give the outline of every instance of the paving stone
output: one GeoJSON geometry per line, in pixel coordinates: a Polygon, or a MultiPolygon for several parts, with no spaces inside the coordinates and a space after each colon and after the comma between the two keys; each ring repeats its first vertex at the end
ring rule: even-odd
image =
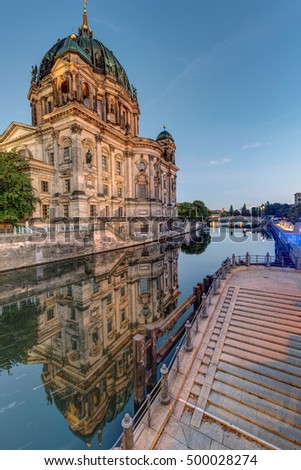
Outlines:
{"type": "Polygon", "coordinates": [[[229,449],[231,448],[227,447],[219,442],[214,440],[212,440],[211,443],[210,450],[231,450],[229,449]]]}
{"type": "Polygon", "coordinates": [[[209,450],[210,448],[212,439],[192,427],[183,425],[183,429],[185,436],[188,448],[192,450],[209,450]]]}
{"type": "Polygon", "coordinates": [[[220,424],[218,422],[214,422],[212,419],[208,420],[209,419],[205,416],[201,424],[199,429],[201,433],[221,443],[223,442],[224,431],[224,427],[220,424]]]}
{"type": "Polygon", "coordinates": [[[262,446],[259,444],[251,441],[244,437],[239,435],[236,433],[229,431],[225,431],[224,435],[223,444],[227,447],[234,450],[261,450],[262,446]]]}
{"type": "Polygon", "coordinates": [[[164,432],[157,445],[156,444],[156,449],[159,450],[182,450],[186,451],[187,450],[187,446],[170,436],[165,432],[164,432]]]}
{"type": "Polygon", "coordinates": [[[171,417],[168,423],[165,428],[165,432],[170,436],[183,444],[187,447],[187,443],[184,430],[186,429],[186,425],[181,422],[181,421],[176,419],[173,417],[171,417]]]}

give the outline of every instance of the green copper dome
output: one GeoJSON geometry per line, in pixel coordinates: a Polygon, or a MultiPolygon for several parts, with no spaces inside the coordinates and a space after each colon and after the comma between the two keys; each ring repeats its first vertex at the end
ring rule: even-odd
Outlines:
{"type": "Polygon", "coordinates": [[[165,126],[164,125],[164,130],[157,136],[156,141],[158,141],[168,139],[172,140],[174,143],[174,139],[171,134],[167,131],[165,126]]]}
{"type": "Polygon", "coordinates": [[[86,13],[84,10],[84,23],[79,29],[79,35],[72,34],[66,38],[61,40],[59,39],[54,46],[51,47],[42,60],[38,73],[38,81],[40,81],[50,73],[57,58],[66,52],[77,52],[89,65],[93,67],[94,72],[103,75],[107,75],[112,74],[118,84],[122,86],[132,97],[133,95],[132,89],[128,78],[126,72],[112,52],[108,49],[99,41],[93,38],[93,31],[88,27],[86,13]]]}

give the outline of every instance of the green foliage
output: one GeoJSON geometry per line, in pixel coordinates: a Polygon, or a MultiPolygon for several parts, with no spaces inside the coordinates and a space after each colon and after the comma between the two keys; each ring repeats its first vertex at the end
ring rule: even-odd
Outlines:
{"type": "Polygon", "coordinates": [[[232,216],[233,216],[234,212],[233,207],[233,205],[231,205],[229,211],[229,215],[232,216]]]}
{"type": "Polygon", "coordinates": [[[211,242],[211,238],[210,233],[206,232],[201,235],[198,241],[194,241],[189,244],[190,245],[183,244],[181,247],[181,251],[187,254],[196,255],[202,254],[206,249],[207,247],[211,242]]]}
{"type": "Polygon", "coordinates": [[[34,210],[36,203],[40,201],[34,194],[29,173],[29,164],[18,152],[14,151],[8,152],[0,152],[0,223],[9,223],[16,224],[27,216],[30,216],[34,210]]]}
{"type": "Polygon", "coordinates": [[[251,215],[250,211],[246,208],[246,204],[244,202],[244,204],[241,211],[241,215],[245,217],[249,217],[251,215]]]}
{"type": "Polygon", "coordinates": [[[9,370],[19,363],[26,363],[30,350],[37,344],[39,319],[39,310],[35,304],[28,304],[19,308],[16,306],[11,306],[3,309],[3,313],[0,317],[0,370],[9,370]]]}
{"type": "Polygon", "coordinates": [[[233,216],[240,216],[241,215],[240,211],[236,209],[236,210],[233,211],[233,216]]]}
{"type": "Polygon", "coordinates": [[[202,201],[197,200],[192,203],[188,202],[184,202],[179,204],[179,209],[178,213],[180,218],[188,220],[205,220],[209,217],[210,213],[209,209],[206,207],[203,201],[202,201]]]}

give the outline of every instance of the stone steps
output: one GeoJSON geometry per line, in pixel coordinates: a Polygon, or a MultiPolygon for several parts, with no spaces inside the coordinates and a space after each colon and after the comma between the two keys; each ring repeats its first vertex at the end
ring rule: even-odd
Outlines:
{"type": "Polygon", "coordinates": [[[264,311],[267,316],[276,317],[280,319],[287,319],[291,321],[297,321],[301,319],[301,314],[300,310],[297,312],[290,308],[286,306],[282,308],[277,305],[277,308],[275,305],[257,304],[254,301],[250,302],[244,302],[239,299],[236,303],[236,309],[245,311],[246,309],[252,313],[260,312],[264,311]]]}
{"type": "MultiPolygon", "coordinates": [[[[265,328],[272,332],[271,333],[272,335],[274,331],[280,331],[281,328],[270,321],[265,321],[267,320],[262,319],[258,316],[257,318],[250,318],[241,314],[239,315],[233,313],[231,321],[231,325],[235,325],[243,328],[246,330],[252,327],[249,325],[254,325],[258,328],[256,329],[261,331],[265,328]]],[[[286,338],[288,334],[293,335],[300,337],[300,327],[294,327],[283,324],[282,327],[286,327],[282,329],[286,332],[286,338]]]]}
{"type": "Polygon", "coordinates": [[[233,381],[236,380],[241,380],[248,381],[249,386],[253,385],[253,383],[255,387],[261,386],[280,393],[289,397],[299,400],[301,399],[301,379],[299,382],[299,386],[295,383],[294,385],[289,381],[291,376],[287,375],[288,382],[280,381],[277,379],[275,379],[263,374],[264,370],[262,370],[260,374],[258,372],[245,368],[242,363],[238,366],[232,363],[231,364],[224,362],[220,361],[218,367],[217,374],[221,373],[225,373],[231,376],[233,381]]]}
{"type": "Polygon", "coordinates": [[[243,368],[257,374],[258,376],[263,375],[277,381],[279,381],[285,384],[288,384],[294,387],[301,388],[301,378],[297,376],[292,375],[286,370],[279,370],[275,368],[272,368],[267,365],[262,364],[259,366],[257,362],[253,362],[249,360],[241,357],[233,357],[233,355],[222,353],[220,360],[223,362],[243,368]]]}
{"type": "MultiPolygon", "coordinates": [[[[289,409],[281,404],[280,405],[271,400],[272,395],[268,390],[265,396],[255,395],[249,391],[241,388],[234,387],[233,384],[226,383],[215,380],[212,387],[213,392],[215,392],[230,399],[251,409],[267,415],[277,420],[299,429],[299,431],[295,429],[295,435],[299,434],[300,444],[301,446],[301,416],[298,411],[289,409]]],[[[300,406],[300,401],[297,405],[300,406]]]]}
{"type": "MultiPolygon", "coordinates": [[[[258,342],[254,339],[253,345],[246,343],[241,340],[238,341],[227,337],[225,341],[225,346],[224,351],[229,353],[229,347],[234,350],[235,348],[234,354],[235,356],[237,351],[242,351],[245,353],[250,353],[259,357],[264,358],[269,361],[271,360],[275,361],[275,360],[295,366],[299,369],[299,373],[301,377],[301,358],[295,355],[294,352],[298,350],[290,349],[289,355],[279,352],[278,347],[277,350],[263,346],[258,345],[258,342]]],[[[237,355],[241,355],[238,352],[237,355]]]]}
{"type": "MultiPolygon", "coordinates": [[[[258,383],[249,381],[248,374],[244,374],[245,370],[240,372],[243,377],[235,376],[230,373],[218,370],[214,378],[219,382],[230,386],[239,390],[243,390],[261,399],[266,399],[267,396],[270,402],[283,407],[294,412],[299,413],[301,408],[300,397],[296,396],[296,392],[291,386],[292,395],[285,390],[286,393],[281,393],[278,387],[278,383],[276,382],[268,384],[263,380],[258,383]]],[[[260,378],[256,380],[261,380],[261,376],[260,378]]]]}
{"type": "MultiPolygon", "coordinates": [[[[229,330],[227,336],[228,340],[233,340],[242,343],[246,345],[257,346],[269,350],[273,351],[277,350],[277,352],[287,356],[288,352],[288,347],[287,342],[283,341],[282,343],[278,342],[270,341],[269,342],[264,339],[261,339],[255,336],[255,335],[251,337],[244,334],[235,333],[229,330]]],[[[294,348],[290,342],[289,351],[289,356],[293,356],[301,359],[301,343],[300,343],[300,348],[294,348]]]]}
{"type": "Polygon", "coordinates": [[[301,307],[301,297],[295,298],[291,298],[286,295],[270,295],[272,296],[266,295],[263,291],[259,296],[257,292],[251,293],[244,293],[241,289],[239,293],[238,299],[243,301],[254,302],[257,304],[261,304],[285,306],[294,310],[298,313],[300,313],[301,307]]]}
{"type": "Polygon", "coordinates": [[[259,298],[268,298],[275,299],[281,301],[282,301],[287,298],[287,301],[296,302],[300,302],[301,304],[301,296],[293,293],[288,292],[282,293],[284,292],[276,292],[259,290],[249,289],[245,287],[240,287],[240,290],[239,295],[248,295],[259,298]]]}
{"type": "Polygon", "coordinates": [[[257,311],[252,310],[252,308],[248,308],[240,309],[235,306],[232,318],[237,319],[238,317],[247,318],[249,323],[252,319],[253,322],[258,320],[267,323],[273,324],[274,329],[277,325],[278,329],[282,326],[287,326],[291,328],[299,328],[299,334],[300,330],[299,326],[301,321],[295,320],[282,319],[275,316],[269,316],[264,314],[266,314],[265,310],[257,311]]]}
{"type": "Polygon", "coordinates": [[[214,416],[231,424],[239,428],[243,431],[259,438],[265,441],[278,448],[286,450],[295,450],[300,448],[300,446],[292,442],[282,435],[281,435],[272,428],[271,430],[265,426],[261,426],[255,421],[254,423],[254,417],[248,420],[247,420],[239,414],[229,412],[227,409],[221,407],[213,402],[210,401],[206,408],[206,411],[214,416]]]}
{"type": "Polygon", "coordinates": [[[250,352],[238,348],[234,348],[226,344],[223,349],[223,354],[228,354],[228,356],[233,357],[237,356],[242,359],[245,359],[246,361],[253,362],[257,368],[259,373],[263,364],[267,364],[268,368],[274,369],[288,373],[301,378],[301,368],[295,365],[289,364],[288,362],[284,363],[280,360],[275,360],[276,352],[270,358],[260,353],[250,352]]]}
{"type": "MultiPolygon", "coordinates": [[[[278,347],[278,345],[285,346],[287,347],[287,334],[279,330],[277,335],[275,334],[271,335],[270,331],[265,333],[263,332],[259,332],[257,327],[252,329],[252,333],[250,337],[250,331],[241,329],[230,324],[228,332],[228,336],[231,337],[233,336],[241,338],[244,342],[253,341],[253,339],[256,339],[264,341],[267,343],[273,341],[274,347],[278,347]]],[[[300,341],[290,340],[290,347],[301,351],[301,335],[300,337],[300,341]]]]}

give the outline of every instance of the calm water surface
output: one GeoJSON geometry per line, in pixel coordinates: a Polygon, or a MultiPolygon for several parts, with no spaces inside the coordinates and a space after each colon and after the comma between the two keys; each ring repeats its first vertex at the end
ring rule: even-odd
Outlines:
{"type": "Polygon", "coordinates": [[[144,334],[147,325],[156,325],[192,292],[193,285],[218,269],[222,260],[234,254],[274,254],[274,241],[265,238],[259,234],[243,234],[241,230],[212,229],[210,235],[204,235],[198,243],[185,243],[182,248],[165,243],[89,257],[72,261],[18,271],[0,276],[0,449],[109,449],[121,434],[120,424],[125,412],[134,413],[133,384],[133,336],[138,333],[144,334]]]}

